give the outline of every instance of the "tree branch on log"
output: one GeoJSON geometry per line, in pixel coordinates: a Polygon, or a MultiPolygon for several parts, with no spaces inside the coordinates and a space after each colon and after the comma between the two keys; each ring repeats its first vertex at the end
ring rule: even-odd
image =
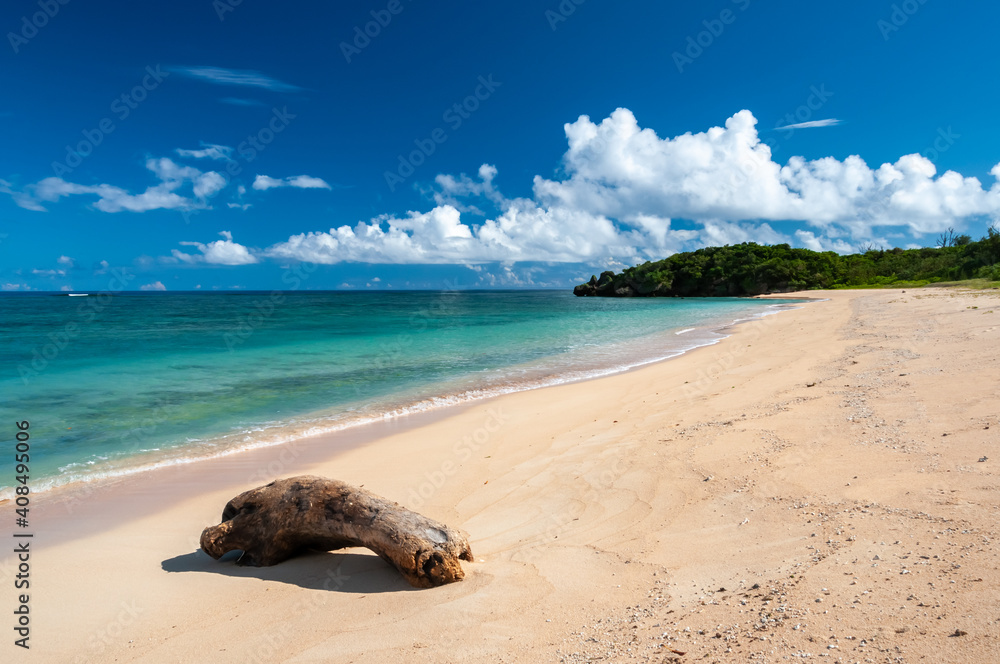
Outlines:
{"type": "Polygon", "coordinates": [[[466,533],[411,511],[361,488],[351,486],[342,482],[314,476],[299,476],[278,480],[241,494],[230,501],[224,509],[221,524],[207,528],[202,532],[200,543],[203,550],[216,560],[233,549],[244,551],[235,564],[250,566],[272,566],[308,549],[328,551],[354,546],[366,547],[395,567],[415,587],[433,587],[461,580],[465,575],[458,560],[474,561],[466,533]]]}

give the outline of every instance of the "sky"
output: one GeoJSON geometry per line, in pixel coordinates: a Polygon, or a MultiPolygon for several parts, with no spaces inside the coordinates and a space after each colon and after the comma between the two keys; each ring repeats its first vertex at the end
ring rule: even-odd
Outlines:
{"type": "Polygon", "coordinates": [[[509,288],[567,288],[596,274],[702,247],[752,241],[850,253],[861,247],[930,247],[947,228],[979,238],[1000,216],[1000,153],[994,36],[1000,17],[997,4],[927,0],[814,3],[737,0],[614,3],[600,0],[511,1],[499,3],[405,0],[267,3],[253,0],[183,0],[155,4],[118,0],[7,0],[0,11],[0,127],[0,289],[14,291],[509,288]]]}

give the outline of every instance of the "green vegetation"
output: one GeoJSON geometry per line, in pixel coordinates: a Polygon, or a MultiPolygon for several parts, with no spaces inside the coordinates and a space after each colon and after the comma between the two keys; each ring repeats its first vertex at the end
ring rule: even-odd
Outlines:
{"type": "Polygon", "coordinates": [[[900,287],[910,287],[975,279],[981,285],[1000,281],[1000,230],[993,226],[981,240],[973,241],[968,235],[956,235],[950,229],[938,239],[938,247],[903,250],[898,248],[888,250],[869,248],[860,253],[848,255],[794,248],[787,244],[765,245],[750,243],[707,248],[676,254],[665,259],[628,268],[617,274],[608,270],[573,289],[577,296],[593,295],[614,297],[649,296],[735,296],[814,289],[900,287]]]}

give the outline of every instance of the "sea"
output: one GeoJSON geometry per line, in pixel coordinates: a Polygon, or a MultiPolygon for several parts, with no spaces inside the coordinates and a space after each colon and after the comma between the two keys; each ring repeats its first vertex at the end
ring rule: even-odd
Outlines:
{"type": "Polygon", "coordinates": [[[30,489],[35,493],[68,484],[136,473],[171,464],[188,463],[508,393],[607,375],[674,356],[723,339],[726,326],[777,312],[802,301],[725,298],[576,298],[569,291],[515,291],[323,292],[146,292],[68,296],[50,293],[7,293],[0,296],[0,433],[8,462],[0,464],[0,499],[13,497],[16,422],[30,422],[30,489]]]}

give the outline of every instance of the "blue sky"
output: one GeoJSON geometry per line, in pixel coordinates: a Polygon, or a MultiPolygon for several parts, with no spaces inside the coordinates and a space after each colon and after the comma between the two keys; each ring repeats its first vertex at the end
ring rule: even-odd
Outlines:
{"type": "Polygon", "coordinates": [[[1000,214],[1000,188],[995,188],[1000,142],[995,126],[997,57],[991,48],[1000,7],[960,2],[765,3],[758,0],[611,3],[592,0],[487,3],[402,1],[270,3],[202,0],[157,4],[101,1],[9,0],[0,13],[3,144],[0,150],[0,286],[7,290],[97,290],[124,273],[128,289],[285,289],[298,269],[305,288],[567,287],[597,272],[704,246],[751,240],[849,252],[860,245],[927,246],[948,226],[979,238],[1000,214]]]}

